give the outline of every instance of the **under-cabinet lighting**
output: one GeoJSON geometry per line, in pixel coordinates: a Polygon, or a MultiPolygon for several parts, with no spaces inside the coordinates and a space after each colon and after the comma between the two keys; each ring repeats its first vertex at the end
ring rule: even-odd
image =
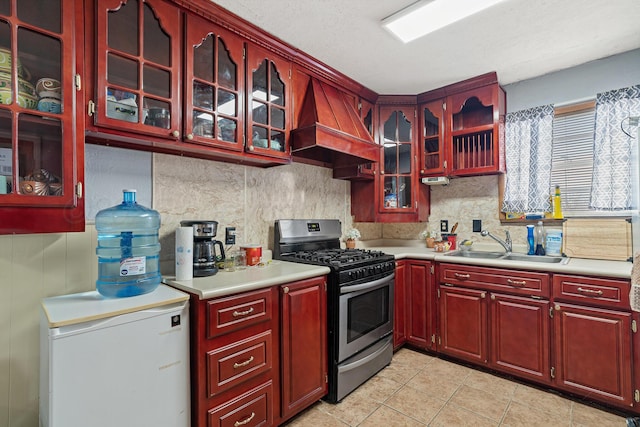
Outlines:
{"type": "Polygon", "coordinates": [[[405,43],[409,42],[472,15],[506,0],[420,0],[382,20],[382,26],[405,43]]]}

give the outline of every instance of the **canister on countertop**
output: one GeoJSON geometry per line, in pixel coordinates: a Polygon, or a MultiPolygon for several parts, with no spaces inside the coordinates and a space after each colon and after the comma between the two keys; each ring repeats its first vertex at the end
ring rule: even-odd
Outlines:
{"type": "Polygon", "coordinates": [[[560,256],[562,253],[562,231],[558,230],[548,229],[546,235],[546,255],[553,256],[560,256]]]}
{"type": "Polygon", "coordinates": [[[252,266],[256,265],[260,262],[262,254],[262,249],[261,245],[255,244],[249,244],[245,245],[242,245],[240,248],[245,251],[246,257],[246,262],[247,266],[252,266]]]}

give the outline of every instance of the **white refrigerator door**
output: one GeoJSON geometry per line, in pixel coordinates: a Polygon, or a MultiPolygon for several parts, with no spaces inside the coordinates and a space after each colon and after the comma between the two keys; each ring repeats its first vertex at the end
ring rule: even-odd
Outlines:
{"type": "Polygon", "coordinates": [[[48,417],[43,417],[45,427],[108,427],[145,426],[188,427],[190,422],[189,371],[188,301],[113,317],[102,320],[57,328],[49,329],[48,350],[49,354],[48,371],[49,398],[48,417]]]}

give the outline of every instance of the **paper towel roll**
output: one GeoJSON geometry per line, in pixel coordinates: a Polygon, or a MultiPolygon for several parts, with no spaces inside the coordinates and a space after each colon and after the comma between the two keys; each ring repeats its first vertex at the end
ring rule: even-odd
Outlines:
{"type": "Polygon", "coordinates": [[[176,266],[175,268],[176,280],[189,280],[193,279],[193,227],[177,227],[175,234],[175,260],[176,266]]]}

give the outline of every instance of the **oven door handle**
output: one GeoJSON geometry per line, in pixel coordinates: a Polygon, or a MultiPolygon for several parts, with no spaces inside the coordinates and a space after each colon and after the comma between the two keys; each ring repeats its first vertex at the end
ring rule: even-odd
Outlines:
{"type": "Polygon", "coordinates": [[[377,287],[389,281],[394,279],[396,273],[392,273],[391,275],[378,279],[374,281],[362,284],[346,286],[340,287],[340,293],[343,294],[355,292],[363,290],[372,289],[377,287]]]}
{"type": "Polygon", "coordinates": [[[344,372],[352,370],[364,365],[378,357],[382,353],[383,353],[390,344],[389,340],[382,340],[378,342],[382,344],[382,345],[372,353],[363,358],[356,361],[352,363],[341,365],[339,368],[341,372],[344,372]]]}

